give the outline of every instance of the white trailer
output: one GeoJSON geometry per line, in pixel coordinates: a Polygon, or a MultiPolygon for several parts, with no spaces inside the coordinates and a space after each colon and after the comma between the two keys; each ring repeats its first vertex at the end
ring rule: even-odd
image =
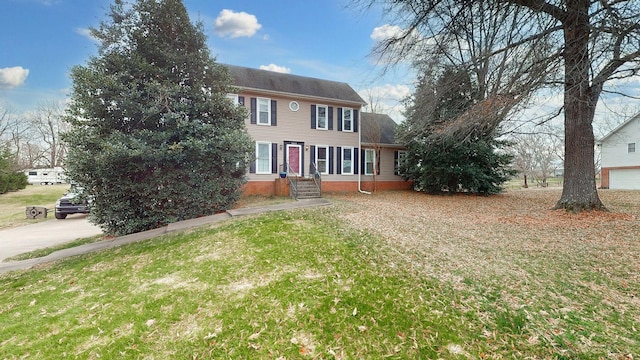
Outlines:
{"type": "Polygon", "coordinates": [[[66,177],[63,168],[59,167],[53,168],[31,169],[24,172],[28,178],[28,183],[32,185],[34,184],[49,185],[67,183],[66,177]]]}

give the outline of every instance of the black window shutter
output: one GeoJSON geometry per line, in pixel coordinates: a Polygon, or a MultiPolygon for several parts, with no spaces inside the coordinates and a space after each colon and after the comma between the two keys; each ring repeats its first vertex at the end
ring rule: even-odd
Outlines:
{"type": "Polygon", "coordinates": [[[316,174],[315,173],[315,169],[317,169],[316,156],[316,147],[314,146],[310,146],[310,164],[315,164],[315,167],[310,166],[309,174],[312,175],[316,174]]]}
{"type": "Polygon", "coordinates": [[[276,126],[277,124],[277,101],[275,100],[271,100],[271,124],[272,126],[276,126]]]}
{"type": "Polygon", "coordinates": [[[358,110],[354,110],[353,113],[353,122],[352,127],[354,132],[358,132],[358,125],[359,121],[358,110]]]}
{"type": "Polygon", "coordinates": [[[250,100],[250,123],[252,124],[256,124],[257,122],[257,99],[252,97],[250,100]]]}
{"type": "Polygon", "coordinates": [[[272,148],[271,150],[272,154],[272,172],[273,174],[277,174],[278,172],[278,166],[277,155],[278,145],[277,143],[273,143],[271,144],[272,148]]]}
{"type": "Polygon", "coordinates": [[[329,147],[328,150],[329,151],[328,158],[328,172],[329,174],[333,174],[334,173],[333,169],[334,157],[334,147],[329,147]]]}
{"type": "Polygon", "coordinates": [[[394,151],[394,175],[399,175],[399,151],[395,150],[397,151],[394,151]]]}
{"type": "Polygon", "coordinates": [[[257,157],[255,160],[250,163],[250,167],[249,171],[251,174],[255,174],[256,173],[256,169],[257,157]]]}
{"type": "Polygon", "coordinates": [[[353,172],[354,174],[358,174],[358,165],[359,153],[358,148],[354,148],[353,155],[353,160],[352,165],[353,163],[353,172]]]}
{"type": "Polygon", "coordinates": [[[329,106],[328,109],[328,130],[333,130],[333,107],[329,106]]]}
{"type": "Polygon", "coordinates": [[[244,96],[238,96],[238,103],[243,106],[245,105],[245,100],[244,96]]]}
{"type": "Polygon", "coordinates": [[[376,175],[380,175],[380,151],[378,150],[379,151],[375,151],[375,155],[376,171],[376,175]]]}
{"type": "Polygon", "coordinates": [[[340,147],[336,147],[336,174],[341,174],[342,172],[342,148],[340,147]]]}
{"type": "Polygon", "coordinates": [[[343,129],[342,125],[343,117],[343,109],[339,107],[338,109],[337,107],[337,113],[338,117],[337,128],[338,131],[342,131],[343,129]]]}
{"type": "Polygon", "coordinates": [[[311,105],[311,129],[316,129],[316,105],[311,105]]]}

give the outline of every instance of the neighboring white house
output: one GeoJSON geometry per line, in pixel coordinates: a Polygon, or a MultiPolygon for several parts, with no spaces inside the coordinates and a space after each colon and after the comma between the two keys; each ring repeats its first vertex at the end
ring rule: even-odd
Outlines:
{"type": "Polygon", "coordinates": [[[601,154],[601,188],[610,189],[640,189],[640,114],[637,114],[620,125],[604,137],[598,143],[601,154]]]}

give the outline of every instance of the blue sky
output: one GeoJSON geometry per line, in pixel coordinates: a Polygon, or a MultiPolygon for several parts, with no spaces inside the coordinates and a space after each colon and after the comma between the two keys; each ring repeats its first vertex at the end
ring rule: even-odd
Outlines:
{"type": "MultiPolygon", "coordinates": [[[[383,75],[369,54],[376,41],[394,30],[393,24],[387,24],[381,13],[375,9],[367,11],[353,7],[348,0],[183,0],[193,22],[202,21],[210,50],[218,62],[271,70],[338,81],[347,82],[365,98],[390,107],[396,105],[401,98],[409,94],[413,77],[404,70],[383,75]]],[[[97,43],[88,36],[87,30],[105,20],[111,0],[1,0],[0,22],[2,26],[0,33],[0,106],[7,106],[15,113],[31,110],[41,103],[53,100],[65,100],[72,84],[67,74],[73,65],[85,65],[90,56],[96,54],[97,43]]],[[[397,109],[384,109],[397,118],[397,109]]]]}
{"type": "MultiPolygon", "coordinates": [[[[388,22],[379,9],[364,10],[353,6],[351,0],[183,0],[193,22],[202,21],[208,40],[209,49],[218,62],[271,70],[349,83],[368,102],[376,105],[376,111],[387,113],[398,122],[402,120],[400,101],[411,93],[414,76],[404,68],[383,75],[370,54],[376,42],[399,31],[397,26],[388,22]]],[[[75,65],[84,65],[97,49],[97,43],[88,36],[88,29],[105,20],[112,0],[0,0],[0,49],[0,109],[7,108],[16,115],[36,109],[38,105],[66,99],[72,84],[68,76],[70,68],[75,65]]],[[[601,136],[640,108],[637,101],[617,96],[608,96],[607,101],[598,106],[595,123],[596,135],[601,136]]],[[[556,111],[562,105],[562,93],[555,93],[538,100],[538,105],[528,110],[522,118],[540,118],[556,111]]],[[[624,93],[640,94],[640,76],[622,81],[624,93]]]]}

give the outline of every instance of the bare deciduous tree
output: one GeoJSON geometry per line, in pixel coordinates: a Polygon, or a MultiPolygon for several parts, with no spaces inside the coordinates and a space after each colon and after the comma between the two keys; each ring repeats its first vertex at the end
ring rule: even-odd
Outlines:
{"type": "MultiPolygon", "coordinates": [[[[496,28],[505,30],[493,45],[479,47],[484,51],[474,53],[472,57],[461,62],[470,67],[478,68],[476,60],[481,60],[480,64],[502,64],[520,68],[525,77],[504,82],[515,96],[525,96],[536,90],[540,77],[537,73],[549,70],[556,78],[549,83],[561,86],[564,94],[565,174],[562,195],[555,207],[575,211],[605,208],[598,196],[595,181],[594,156],[594,135],[592,125],[597,104],[607,82],[636,75],[640,70],[640,24],[637,20],[640,15],[640,2],[628,0],[499,0],[487,2],[478,0],[465,1],[443,0],[383,0],[387,12],[397,15],[396,20],[405,25],[404,31],[383,43],[379,49],[390,58],[404,59],[408,57],[433,61],[430,53],[423,50],[428,47],[443,48],[450,45],[465,50],[469,44],[462,43],[460,34],[471,33],[473,39],[480,38],[484,30],[488,34],[501,34],[496,28]],[[501,8],[511,11],[512,16],[500,17],[501,8]],[[498,19],[513,19],[510,24],[498,19]],[[526,74],[533,74],[530,82],[526,74]],[[491,10],[492,5],[497,6],[496,10],[491,10]],[[489,9],[485,13],[478,9],[489,9]],[[536,52],[526,52],[527,48],[536,52]]],[[[360,0],[369,5],[378,4],[376,0],[360,0]]],[[[478,77],[481,82],[488,82],[489,78],[478,77]]],[[[501,76],[500,70],[492,75],[501,76]]],[[[501,89],[498,94],[506,95],[501,89]]]]}
{"type": "Polygon", "coordinates": [[[11,132],[17,123],[17,119],[8,106],[0,104],[0,142],[8,142],[11,137],[11,132]]]}
{"type": "Polygon", "coordinates": [[[540,133],[536,134],[524,134],[516,137],[511,148],[514,155],[514,164],[520,173],[526,176],[530,179],[536,182],[538,186],[546,187],[548,179],[552,177],[559,166],[561,159],[558,155],[558,149],[562,149],[562,144],[558,137],[549,134],[540,133]]]}
{"type": "Polygon", "coordinates": [[[60,134],[67,130],[67,124],[63,121],[64,107],[60,102],[49,101],[40,104],[37,110],[32,116],[30,123],[32,130],[42,145],[43,149],[46,153],[43,157],[46,166],[51,167],[61,166],[66,153],[66,147],[60,139],[60,134]]]}

